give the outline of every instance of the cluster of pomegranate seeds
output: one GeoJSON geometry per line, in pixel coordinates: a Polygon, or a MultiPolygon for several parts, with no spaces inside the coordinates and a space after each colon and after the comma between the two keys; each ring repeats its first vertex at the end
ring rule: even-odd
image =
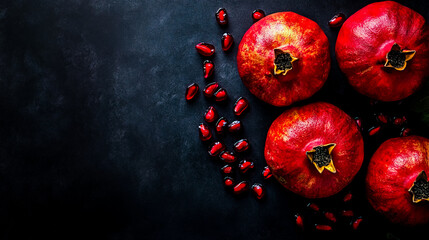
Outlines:
{"type": "Polygon", "coordinates": [[[215,16],[217,23],[222,26],[226,26],[228,23],[228,16],[227,12],[225,8],[219,8],[216,13],[215,16]]]}
{"type": "Polygon", "coordinates": [[[232,152],[228,151],[225,151],[221,152],[219,156],[221,160],[227,163],[233,163],[237,161],[237,157],[232,152]]]}
{"type": "Polygon", "coordinates": [[[343,24],[346,19],[346,18],[345,14],[341,13],[334,15],[328,23],[329,26],[334,28],[339,27],[343,24]]]}
{"type": "Polygon", "coordinates": [[[208,99],[209,98],[213,97],[214,94],[217,89],[218,89],[219,85],[217,82],[214,82],[207,84],[204,89],[203,91],[204,97],[205,95],[208,99]]]}
{"type": "Polygon", "coordinates": [[[242,127],[241,121],[237,120],[236,120],[232,122],[228,125],[228,131],[232,133],[236,133],[240,131],[242,127]]]}
{"type": "Polygon", "coordinates": [[[253,11],[252,16],[253,21],[256,22],[263,18],[264,16],[265,18],[265,13],[264,11],[260,9],[257,9],[253,11]]]}
{"type": "Polygon", "coordinates": [[[233,109],[235,115],[238,116],[242,115],[244,111],[248,108],[249,104],[247,99],[243,97],[240,97],[235,103],[234,107],[234,111],[233,109]]]}
{"type": "Polygon", "coordinates": [[[185,95],[185,99],[188,101],[190,101],[194,99],[197,95],[199,90],[199,88],[198,84],[194,83],[193,83],[187,87],[185,95]]]}
{"type": "Polygon", "coordinates": [[[237,152],[243,152],[247,150],[248,150],[249,146],[249,143],[247,139],[240,139],[242,140],[238,140],[234,145],[234,150],[237,152]]]}
{"type": "Polygon", "coordinates": [[[225,51],[225,52],[230,50],[234,42],[234,40],[233,36],[229,33],[224,33],[221,39],[221,43],[223,51],[225,51]]]}
{"type": "Polygon", "coordinates": [[[265,193],[265,189],[264,188],[261,184],[257,183],[256,183],[252,185],[252,190],[258,200],[260,200],[264,197],[265,193]]]}
{"type": "Polygon", "coordinates": [[[236,194],[240,194],[248,190],[248,182],[246,181],[241,181],[241,182],[234,186],[233,191],[236,194]]]}
{"type": "Polygon", "coordinates": [[[223,101],[227,99],[228,95],[226,90],[222,88],[220,88],[214,93],[215,101],[219,102],[223,101]]]}
{"type": "Polygon", "coordinates": [[[203,141],[207,141],[211,139],[212,137],[212,135],[208,125],[204,123],[200,123],[199,128],[199,136],[202,142],[203,141]]]}
{"type": "Polygon", "coordinates": [[[254,168],[254,163],[251,161],[246,160],[242,160],[241,162],[240,160],[239,166],[240,172],[244,174],[245,173],[249,171],[249,170],[254,168]]]}
{"type": "Polygon", "coordinates": [[[204,120],[209,123],[211,123],[215,122],[218,118],[218,114],[216,109],[212,106],[210,106],[206,111],[204,115],[204,120]]]}
{"type": "Polygon", "coordinates": [[[262,172],[262,175],[264,179],[268,179],[272,177],[271,169],[267,166],[265,166],[262,172]]]}
{"type": "Polygon", "coordinates": [[[227,120],[223,117],[222,117],[220,118],[219,118],[215,126],[216,133],[220,135],[224,134],[225,130],[226,129],[228,124],[227,120]]]}
{"type": "Polygon", "coordinates": [[[218,141],[218,142],[213,143],[209,148],[208,152],[210,156],[216,156],[220,154],[221,152],[225,150],[225,145],[222,143],[218,141]]]}
{"type": "Polygon", "coordinates": [[[209,79],[212,75],[214,71],[214,66],[213,62],[209,60],[205,60],[203,63],[203,69],[204,75],[204,79],[209,79]]]}
{"type": "Polygon", "coordinates": [[[215,47],[211,44],[203,42],[199,42],[195,47],[198,53],[203,56],[208,57],[212,56],[215,52],[215,47]]]}

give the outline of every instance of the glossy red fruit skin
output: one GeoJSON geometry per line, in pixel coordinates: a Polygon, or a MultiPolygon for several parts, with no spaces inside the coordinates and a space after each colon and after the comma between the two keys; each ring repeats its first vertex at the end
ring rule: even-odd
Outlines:
{"type": "Polygon", "coordinates": [[[425,76],[429,76],[429,29],[426,24],[424,17],[411,9],[393,1],[385,1],[370,4],[358,11],[347,19],[341,28],[339,32],[336,44],[336,56],[340,67],[347,77],[350,83],[358,92],[372,98],[383,101],[395,101],[403,99],[409,96],[413,93],[422,85],[425,76]],[[407,62],[406,68],[402,71],[384,67],[386,60],[386,55],[391,49],[394,43],[396,43],[403,48],[416,51],[414,58],[407,62]]]}
{"type": "Polygon", "coordinates": [[[214,93],[215,101],[219,102],[224,101],[228,98],[228,95],[226,90],[222,88],[220,88],[214,93]]]}
{"type": "Polygon", "coordinates": [[[214,94],[219,87],[219,84],[217,82],[213,82],[208,84],[207,84],[204,89],[203,91],[204,97],[205,95],[208,99],[209,98],[213,97],[214,94]]]}
{"type": "Polygon", "coordinates": [[[238,140],[235,144],[234,142],[234,150],[237,152],[243,152],[247,150],[248,150],[249,147],[249,143],[247,139],[240,139],[242,140],[238,140]]]}
{"type": "Polygon", "coordinates": [[[219,153],[220,153],[225,150],[225,145],[223,143],[219,142],[216,142],[214,143],[210,146],[208,151],[209,155],[213,157],[219,155],[219,153]]]}
{"type": "Polygon", "coordinates": [[[314,21],[292,12],[279,12],[267,16],[252,25],[243,37],[239,45],[237,58],[238,72],[244,84],[249,90],[253,94],[260,99],[275,106],[288,106],[295,102],[309,98],[322,87],[328,76],[330,68],[330,56],[328,39],[320,27],[314,21]],[[274,59],[275,61],[274,49],[280,49],[289,53],[299,60],[292,62],[292,69],[285,75],[282,74],[274,75],[274,59]]]}
{"type": "Polygon", "coordinates": [[[203,63],[203,69],[204,75],[204,79],[209,79],[213,74],[214,70],[214,66],[213,62],[209,60],[205,60],[203,63]]]}
{"type": "Polygon", "coordinates": [[[257,9],[253,11],[252,16],[253,21],[256,22],[260,20],[261,19],[266,16],[264,11],[260,9],[257,9]]]}
{"type": "Polygon", "coordinates": [[[215,16],[217,23],[222,26],[226,26],[228,23],[228,14],[225,8],[219,8],[216,13],[215,16]]]}
{"type": "Polygon", "coordinates": [[[233,36],[229,33],[225,33],[222,35],[221,42],[222,48],[225,52],[230,50],[234,42],[234,40],[233,36]]]}
{"type": "Polygon", "coordinates": [[[204,118],[206,122],[210,123],[215,122],[218,118],[218,114],[216,109],[212,106],[210,106],[206,111],[204,115],[204,118]]]}
{"type": "Polygon", "coordinates": [[[228,125],[228,131],[232,133],[236,133],[240,131],[242,127],[241,121],[237,120],[236,120],[232,122],[228,125]]]}
{"type": "Polygon", "coordinates": [[[243,181],[234,186],[233,191],[236,194],[240,194],[248,190],[248,183],[247,181],[243,181]]]}
{"type": "Polygon", "coordinates": [[[249,105],[249,103],[247,99],[243,97],[239,97],[241,98],[238,98],[234,105],[234,107],[233,111],[236,116],[240,116],[245,112],[249,105]]]}
{"type": "Polygon", "coordinates": [[[207,141],[211,139],[212,137],[212,135],[208,125],[204,123],[200,123],[199,128],[199,136],[202,142],[203,141],[207,141]]]}
{"type": "Polygon", "coordinates": [[[243,173],[243,174],[248,172],[249,170],[254,168],[254,163],[251,161],[246,160],[242,160],[239,164],[239,168],[241,173],[243,173]]]}
{"type": "Polygon", "coordinates": [[[407,225],[416,225],[429,223],[429,202],[425,201],[417,203],[412,203],[412,195],[408,191],[422,170],[429,174],[429,139],[418,136],[411,136],[407,137],[400,137],[390,139],[381,144],[372,157],[369,163],[366,179],[367,198],[374,209],[383,215],[392,222],[407,225]]]}
{"type": "Polygon", "coordinates": [[[362,136],[355,121],[348,115],[340,109],[329,103],[318,102],[287,110],[273,122],[268,132],[265,145],[265,158],[275,178],[286,188],[297,194],[307,198],[321,198],[330,196],[337,193],[350,183],[362,165],[364,154],[364,148],[362,136]],[[329,143],[337,143],[332,152],[332,157],[334,165],[337,171],[333,173],[325,170],[320,174],[307,157],[306,152],[311,150],[316,146],[329,143]]]}
{"type": "Polygon", "coordinates": [[[225,151],[224,151],[220,153],[219,156],[221,160],[227,163],[233,163],[237,161],[237,157],[235,156],[233,152],[225,151]]]}
{"type": "Polygon", "coordinates": [[[197,51],[200,55],[208,57],[212,56],[215,52],[215,47],[211,44],[203,42],[199,42],[195,47],[197,51]]]}
{"type": "Polygon", "coordinates": [[[335,28],[335,27],[339,27],[343,24],[346,19],[346,17],[343,13],[339,13],[339,14],[334,15],[328,23],[329,26],[335,28]]]}
{"type": "Polygon", "coordinates": [[[198,84],[194,83],[193,83],[187,87],[185,95],[185,99],[188,101],[191,101],[192,100],[197,96],[199,88],[198,84]]]}
{"type": "Polygon", "coordinates": [[[256,183],[252,185],[252,190],[258,200],[261,200],[265,195],[265,191],[264,187],[260,184],[258,183],[256,183]]]}
{"type": "Polygon", "coordinates": [[[227,127],[228,122],[227,121],[224,117],[220,117],[222,118],[219,118],[215,126],[216,133],[220,135],[224,134],[225,130],[227,127]]]}

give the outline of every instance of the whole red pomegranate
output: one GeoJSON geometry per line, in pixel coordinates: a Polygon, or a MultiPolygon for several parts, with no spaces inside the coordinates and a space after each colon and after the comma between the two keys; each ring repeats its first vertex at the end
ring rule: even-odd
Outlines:
{"type": "Polygon", "coordinates": [[[302,196],[309,198],[321,198],[333,195],[341,190],[350,183],[362,165],[364,154],[364,148],[362,136],[355,121],[348,115],[340,109],[331,104],[319,102],[287,110],[273,122],[268,132],[265,147],[265,158],[276,179],[286,188],[302,196]]]}
{"type": "Polygon", "coordinates": [[[314,21],[292,12],[280,12],[266,16],[251,26],[251,28],[244,35],[240,43],[237,57],[237,61],[239,74],[245,86],[258,98],[270,104],[277,106],[286,106],[296,102],[310,97],[322,87],[328,76],[330,68],[330,62],[329,43],[327,37],[318,25],[314,21]]]}
{"type": "Polygon", "coordinates": [[[419,14],[411,9],[393,1],[384,1],[370,4],[358,11],[347,19],[340,30],[336,44],[336,56],[340,67],[347,77],[351,85],[359,92],[374,99],[385,101],[394,101],[403,99],[414,93],[422,84],[425,76],[429,76],[429,30],[424,18],[419,14]]]}
{"type": "Polygon", "coordinates": [[[427,175],[429,172],[429,139],[423,137],[413,136],[405,137],[390,139],[383,143],[377,150],[370,160],[366,179],[367,195],[369,201],[376,211],[387,217],[392,222],[407,225],[413,225],[429,223],[429,185],[427,175]]]}

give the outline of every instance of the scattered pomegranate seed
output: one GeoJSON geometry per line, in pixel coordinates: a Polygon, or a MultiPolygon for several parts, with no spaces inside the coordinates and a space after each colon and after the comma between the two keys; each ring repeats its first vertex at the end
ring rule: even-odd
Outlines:
{"type": "Polygon", "coordinates": [[[304,228],[303,219],[301,215],[297,214],[295,216],[296,224],[299,228],[303,230],[304,228]]]}
{"type": "Polygon", "coordinates": [[[247,109],[249,104],[247,99],[243,98],[245,97],[240,97],[236,102],[234,106],[234,114],[238,116],[239,116],[247,109]]]}
{"type": "Polygon", "coordinates": [[[225,150],[225,145],[222,143],[220,142],[216,142],[214,143],[209,147],[209,151],[208,152],[210,156],[216,156],[220,153],[225,150]]]}
{"type": "Polygon", "coordinates": [[[264,11],[260,9],[257,9],[253,11],[252,16],[253,21],[256,22],[263,18],[264,16],[265,18],[265,13],[264,11]]]}
{"type": "Polygon", "coordinates": [[[216,133],[220,135],[222,135],[224,133],[228,123],[227,124],[227,120],[223,117],[222,117],[220,118],[219,118],[215,126],[216,133]]]}
{"type": "Polygon", "coordinates": [[[252,185],[252,188],[253,192],[258,200],[262,199],[265,195],[265,190],[263,186],[261,185],[263,184],[256,183],[252,185]]]}
{"type": "Polygon", "coordinates": [[[411,129],[409,128],[403,128],[401,131],[400,136],[403,137],[409,136],[411,133],[411,129]]]}
{"type": "Polygon", "coordinates": [[[316,230],[323,231],[332,231],[332,227],[328,225],[324,225],[316,224],[315,226],[316,230]]]}
{"type": "Polygon", "coordinates": [[[233,190],[235,194],[239,194],[244,192],[247,191],[248,187],[248,185],[247,181],[243,181],[241,182],[236,185],[235,185],[233,190]]]}
{"type": "Polygon", "coordinates": [[[251,161],[246,160],[242,160],[239,164],[239,168],[241,172],[242,173],[244,174],[245,173],[249,170],[254,168],[254,163],[251,161]]]}
{"type": "Polygon", "coordinates": [[[388,119],[387,118],[384,114],[381,113],[377,115],[377,119],[382,123],[386,124],[388,123],[388,119]]]}
{"type": "Polygon", "coordinates": [[[380,131],[381,127],[379,126],[377,127],[373,127],[368,130],[368,134],[371,136],[375,135],[376,134],[380,131]]]}
{"type": "Polygon", "coordinates": [[[216,13],[215,15],[217,23],[222,26],[224,26],[228,24],[228,16],[227,12],[225,8],[219,8],[216,13]]]}
{"type": "Polygon", "coordinates": [[[225,165],[225,166],[221,168],[222,173],[226,175],[232,174],[233,170],[233,167],[229,165],[225,165]]]}
{"type": "Polygon", "coordinates": [[[240,140],[235,143],[234,144],[234,150],[237,152],[241,152],[246,151],[249,147],[249,143],[247,139],[242,139],[240,140]]]}
{"type": "Polygon", "coordinates": [[[354,119],[360,130],[362,131],[362,122],[360,118],[359,117],[355,117],[354,119]]]}
{"type": "Polygon", "coordinates": [[[334,214],[330,212],[325,212],[324,214],[327,219],[334,223],[336,222],[336,218],[334,214]]]}
{"type": "Polygon", "coordinates": [[[346,19],[346,17],[343,13],[339,13],[339,14],[334,15],[328,23],[330,27],[339,27],[343,24],[346,19]]]}
{"type": "Polygon", "coordinates": [[[218,116],[217,110],[212,106],[210,106],[206,111],[204,115],[204,118],[206,122],[211,123],[217,120],[218,116]]]}
{"type": "Polygon", "coordinates": [[[219,85],[217,82],[213,82],[211,83],[210,83],[206,85],[204,91],[203,89],[203,94],[207,97],[209,98],[213,96],[216,90],[218,89],[219,85]]]}
{"type": "Polygon", "coordinates": [[[222,48],[225,52],[231,49],[232,46],[234,42],[234,40],[233,36],[229,33],[225,33],[222,35],[221,42],[222,48]]]}
{"type": "Polygon", "coordinates": [[[407,118],[404,116],[402,116],[403,123],[406,123],[407,122],[407,118]]]}
{"type": "Polygon", "coordinates": [[[352,228],[355,230],[356,230],[358,229],[360,224],[363,220],[362,217],[358,217],[352,224],[352,228]]]}
{"type": "Polygon", "coordinates": [[[227,99],[228,95],[226,90],[222,88],[219,88],[214,94],[215,100],[218,102],[223,101],[227,99]]]}
{"type": "Polygon", "coordinates": [[[265,166],[262,172],[262,175],[264,179],[268,179],[272,177],[272,174],[270,168],[267,166],[265,166]]]}
{"type": "Polygon", "coordinates": [[[194,83],[193,83],[187,87],[185,97],[186,100],[189,101],[193,100],[198,93],[199,88],[198,84],[194,83]]]}
{"type": "Polygon", "coordinates": [[[404,122],[404,118],[400,117],[394,117],[393,122],[394,125],[399,126],[403,124],[404,122]]]}
{"type": "Polygon", "coordinates": [[[233,178],[229,177],[225,177],[224,180],[224,186],[230,188],[228,187],[232,187],[234,185],[234,181],[233,178]]]}
{"type": "Polygon", "coordinates": [[[205,60],[203,63],[203,69],[204,75],[204,79],[209,79],[212,75],[214,71],[214,66],[213,62],[209,60],[205,60]]]}
{"type": "Polygon", "coordinates": [[[241,121],[237,120],[234,121],[228,125],[228,131],[232,133],[235,133],[240,131],[242,126],[241,123],[241,121]]]}
{"type": "Polygon", "coordinates": [[[308,207],[315,211],[319,211],[320,209],[318,205],[314,203],[310,203],[306,206],[308,207]]]}
{"type": "Polygon", "coordinates": [[[199,128],[199,136],[202,141],[207,141],[211,139],[212,137],[212,135],[208,125],[204,123],[200,123],[199,128]]]}
{"type": "Polygon", "coordinates": [[[354,216],[354,212],[351,210],[343,210],[341,214],[343,215],[341,216],[349,217],[353,217],[354,216]]]}
{"type": "Polygon", "coordinates": [[[221,152],[219,156],[221,160],[227,163],[233,163],[237,161],[237,157],[234,154],[234,153],[228,151],[224,151],[222,152],[221,152]]]}
{"type": "Polygon", "coordinates": [[[213,55],[215,52],[215,47],[211,44],[203,42],[199,42],[195,47],[197,51],[200,55],[208,57],[213,55]]]}
{"type": "Polygon", "coordinates": [[[351,193],[349,193],[345,195],[343,199],[344,202],[348,202],[351,201],[351,200],[353,196],[351,193]]]}

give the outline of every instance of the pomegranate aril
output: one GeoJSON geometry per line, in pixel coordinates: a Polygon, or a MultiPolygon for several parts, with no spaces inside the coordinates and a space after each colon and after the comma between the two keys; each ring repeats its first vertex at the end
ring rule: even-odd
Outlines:
{"type": "Polygon", "coordinates": [[[354,212],[351,210],[343,210],[341,214],[342,216],[347,217],[353,217],[354,216],[354,212]]]}
{"type": "Polygon", "coordinates": [[[264,179],[268,179],[272,177],[271,169],[267,166],[265,166],[262,172],[262,175],[264,179]]]}
{"type": "Polygon", "coordinates": [[[403,137],[409,136],[411,133],[411,129],[409,128],[403,128],[400,133],[400,136],[403,137]]]}
{"type": "Polygon", "coordinates": [[[225,33],[222,35],[221,42],[221,43],[223,51],[227,51],[230,50],[234,42],[234,40],[233,36],[229,33],[225,33]]]}
{"type": "Polygon", "coordinates": [[[248,183],[247,181],[243,181],[234,186],[233,191],[235,194],[239,194],[244,192],[248,190],[248,183]]]}
{"type": "Polygon", "coordinates": [[[206,111],[204,115],[204,118],[206,122],[210,123],[215,122],[218,118],[218,114],[216,109],[212,106],[210,106],[206,111]]]}
{"type": "Polygon", "coordinates": [[[362,132],[362,122],[360,118],[359,117],[355,117],[354,119],[360,131],[361,130],[362,132]]]}
{"type": "Polygon", "coordinates": [[[336,222],[336,218],[334,214],[330,212],[325,212],[324,214],[327,219],[334,223],[336,222]]]}
{"type": "Polygon", "coordinates": [[[211,83],[210,83],[206,85],[204,91],[203,89],[203,94],[207,97],[209,98],[213,96],[216,90],[218,89],[219,85],[217,82],[213,82],[211,83]]]}
{"type": "Polygon", "coordinates": [[[216,156],[220,153],[225,150],[225,145],[222,143],[220,142],[216,142],[214,143],[209,147],[209,151],[208,152],[210,156],[216,156]]]}
{"type": "Polygon", "coordinates": [[[236,116],[240,116],[248,107],[248,100],[246,98],[242,97],[241,97],[235,102],[234,109],[234,113],[236,116]]]}
{"type": "Polygon", "coordinates": [[[224,186],[229,188],[233,186],[234,185],[234,181],[233,178],[229,177],[225,177],[224,180],[224,186]]]}
{"type": "Polygon", "coordinates": [[[316,230],[323,231],[332,231],[332,227],[328,225],[324,225],[316,224],[315,225],[316,230]]]}
{"type": "Polygon", "coordinates": [[[227,121],[224,117],[220,117],[215,126],[216,133],[220,135],[222,135],[225,131],[225,130],[227,127],[228,122],[227,121]]]}
{"type": "Polygon", "coordinates": [[[228,16],[227,12],[225,8],[219,8],[216,13],[215,15],[217,23],[222,26],[224,26],[228,24],[228,16]]]}
{"type": "Polygon", "coordinates": [[[351,200],[353,196],[351,193],[349,193],[345,195],[343,199],[344,202],[348,202],[351,201],[351,200]]]}
{"type": "Polygon", "coordinates": [[[256,22],[263,18],[264,16],[265,18],[265,13],[264,11],[260,9],[257,9],[253,11],[252,16],[253,21],[256,22]]]}
{"type": "Polygon", "coordinates": [[[199,88],[198,84],[194,83],[193,83],[187,87],[185,95],[185,99],[188,101],[191,101],[192,100],[197,96],[199,88]]]}
{"type": "Polygon", "coordinates": [[[211,139],[212,137],[212,135],[208,125],[204,123],[200,123],[199,126],[199,136],[202,141],[207,141],[211,139]]]}
{"type": "Polygon", "coordinates": [[[303,230],[304,228],[303,217],[301,215],[297,214],[295,216],[296,224],[299,228],[303,230]]]}
{"type": "Polygon", "coordinates": [[[219,156],[221,160],[227,163],[233,163],[237,161],[237,157],[234,154],[234,153],[228,151],[224,151],[220,153],[219,156]]]}
{"type": "Polygon", "coordinates": [[[310,203],[306,206],[312,209],[313,210],[318,212],[320,209],[318,205],[314,203],[310,203]]]}
{"type": "Polygon", "coordinates": [[[213,55],[215,52],[215,47],[211,44],[203,42],[201,42],[196,45],[195,46],[195,47],[197,51],[200,55],[208,57],[213,55]]]}
{"type": "Polygon", "coordinates": [[[241,122],[242,121],[236,120],[234,121],[228,125],[228,131],[232,133],[235,133],[240,131],[242,127],[241,122]]]}
{"type": "Polygon", "coordinates": [[[380,131],[381,127],[379,126],[377,127],[373,127],[368,130],[369,137],[370,136],[372,136],[376,134],[380,131]]]}
{"type": "Polygon", "coordinates": [[[234,144],[234,150],[237,152],[241,152],[246,151],[249,147],[249,143],[247,139],[242,139],[240,140],[235,143],[234,144]]]}
{"type": "Polygon", "coordinates": [[[363,220],[360,216],[359,218],[357,218],[353,223],[352,221],[352,226],[353,230],[357,230],[358,229],[360,225],[363,220]]]}
{"type": "Polygon", "coordinates": [[[388,122],[388,118],[383,114],[381,113],[377,115],[377,117],[378,121],[379,121],[384,124],[387,124],[388,122]]]}
{"type": "Polygon", "coordinates": [[[233,170],[233,167],[229,165],[225,165],[225,166],[221,168],[222,173],[226,175],[232,174],[233,170]]]}
{"type": "Polygon", "coordinates": [[[403,124],[404,122],[405,116],[404,118],[400,117],[394,117],[393,122],[394,125],[399,126],[403,124]]]}
{"type": "Polygon", "coordinates": [[[252,189],[254,194],[255,194],[256,198],[260,200],[261,199],[265,196],[265,190],[263,186],[261,185],[263,184],[256,183],[252,185],[252,189]]]}
{"type": "Polygon", "coordinates": [[[341,13],[334,15],[331,19],[330,21],[329,19],[328,25],[331,27],[339,27],[343,24],[346,19],[346,16],[342,13],[341,13]]]}
{"type": "Polygon", "coordinates": [[[251,161],[246,160],[242,160],[239,164],[239,166],[240,172],[244,174],[245,173],[249,170],[254,168],[254,163],[251,161]]]}
{"type": "Polygon", "coordinates": [[[204,75],[204,79],[209,79],[212,75],[214,71],[214,66],[213,62],[209,60],[205,60],[203,63],[203,69],[204,75]]]}
{"type": "Polygon", "coordinates": [[[215,101],[219,102],[222,101],[223,101],[227,99],[228,95],[226,90],[222,88],[220,88],[214,93],[215,101]]]}

